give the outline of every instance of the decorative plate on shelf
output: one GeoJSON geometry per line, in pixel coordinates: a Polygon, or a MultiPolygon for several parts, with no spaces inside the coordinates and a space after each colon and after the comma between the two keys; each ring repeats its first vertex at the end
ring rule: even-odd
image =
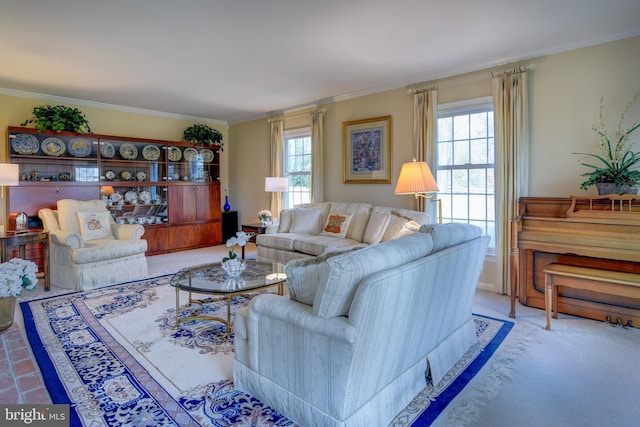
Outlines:
{"type": "Polygon", "coordinates": [[[134,191],[127,191],[124,196],[125,201],[129,203],[133,203],[136,201],[137,201],[138,196],[136,192],[134,191]]]}
{"type": "Polygon", "coordinates": [[[200,151],[200,155],[202,156],[203,161],[207,163],[211,163],[214,159],[214,154],[212,150],[208,149],[203,149],[200,151]]]}
{"type": "Polygon", "coordinates": [[[68,149],[71,154],[76,157],[88,157],[91,153],[91,148],[89,143],[86,139],[80,138],[74,138],[68,141],[68,149]]]}
{"type": "Polygon", "coordinates": [[[198,154],[197,150],[193,148],[189,147],[184,150],[184,157],[186,161],[192,162],[196,161],[198,154]]]}
{"type": "Polygon", "coordinates": [[[177,161],[181,160],[182,156],[182,152],[181,151],[178,147],[171,146],[167,148],[167,158],[171,161],[177,161]]]}
{"type": "Polygon", "coordinates": [[[120,155],[125,159],[130,160],[134,160],[137,158],[138,154],[138,150],[133,144],[129,143],[125,143],[120,146],[119,151],[120,155]]]}
{"type": "Polygon", "coordinates": [[[137,181],[145,181],[147,176],[145,171],[140,171],[136,173],[136,177],[137,181]]]}
{"type": "Polygon", "coordinates": [[[157,146],[153,145],[147,145],[143,148],[142,153],[143,157],[147,160],[152,161],[158,160],[160,156],[160,150],[157,146]]]}
{"type": "Polygon", "coordinates": [[[142,202],[146,204],[150,203],[151,199],[151,195],[150,192],[146,191],[141,191],[139,194],[139,198],[142,202]]]}
{"type": "Polygon", "coordinates": [[[110,199],[112,202],[117,203],[123,200],[123,198],[122,194],[118,192],[113,192],[115,193],[111,194],[110,199]]]}
{"type": "Polygon", "coordinates": [[[113,145],[111,143],[107,142],[101,142],[100,145],[100,153],[103,158],[113,158],[115,154],[115,149],[113,145]]]}
{"type": "Polygon", "coordinates": [[[112,170],[107,170],[105,173],[105,178],[108,180],[114,180],[116,177],[116,173],[112,170]]]}
{"type": "Polygon", "coordinates": [[[41,143],[41,148],[44,153],[51,156],[61,156],[65,151],[65,146],[64,142],[60,139],[55,137],[49,137],[44,139],[41,143]]]}
{"type": "Polygon", "coordinates": [[[131,172],[124,170],[126,171],[122,171],[120,174],[121,179],[125,181],[128,181],[132,179],[132,175],[131,172]]]}
{"type": "Polygon", "coordinates": [[[35,154],[38,152],[39,146],[38,139],[34,135],[28,134],[18,134],[11,140],[11,144],[12,148],[17,154],[28,155],[35,154]]]}

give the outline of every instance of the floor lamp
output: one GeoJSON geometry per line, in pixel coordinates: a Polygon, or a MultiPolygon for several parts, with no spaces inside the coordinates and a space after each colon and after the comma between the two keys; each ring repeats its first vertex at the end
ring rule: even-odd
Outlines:
{"type": "MultiPolygon", "coordinates": [[[[265,192],[278,193],[282,193],[288,191],[288,179],[285,177],[265,177],[265,192]]],[[[274,218],[275,220],[275,215],[279,215],[279,212],[273,212],[274,218]]],[[[284,206],[281,207],[284,208],[284,206]]]]}
{"type": "Polygon", "coordinates": [[[424,193],[434,193],[439,191],[437,184],[426,162],[417,162],[415,157],[412,162],[403,163],[395,190],[395,194],[413,194],[416,199],[422,197],[432,202],[436,202],[438,206],[438,223],[442,223],[442,209],[441,200],[434,197],[425,195],[424,193]]]}

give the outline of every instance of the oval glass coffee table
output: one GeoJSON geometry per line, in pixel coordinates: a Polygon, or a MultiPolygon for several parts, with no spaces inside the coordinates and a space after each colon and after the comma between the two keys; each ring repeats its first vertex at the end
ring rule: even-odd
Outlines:
{"type": "Polygon", "coordinates": [[[226,327],[226,338],[229,339],[232,325],[231,320],[231,301],[234,296],[241,295],[245,296],[249,293],[276,286],[278,295],[283,295],[286,278],[283,265],[276,263],[263,263],[250,260],[246,260],[246,268],[241,274],[239,278],[229,278],[223,269],[221,263],[214,263],[185,268],[180,270],[171,278],[170,283],[176,290],[176,316],[175,327],[177,328],[180,323],[193,320],[213,320],[223,323],[226,327]],[[226,300],[227,312],[226,320],[216,316],[206,315],[194,316],[179,318],[180,291],[188,292],[188,306],[195,304],[207,304],[226,300]],[[218,298],[197,299],[193,298],[193,294],[201,294],[218,296],[218,298]]]}

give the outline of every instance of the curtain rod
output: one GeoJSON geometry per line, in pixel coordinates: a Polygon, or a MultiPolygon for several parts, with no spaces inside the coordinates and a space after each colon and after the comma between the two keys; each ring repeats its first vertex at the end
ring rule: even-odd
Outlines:
{"type": "Polygon", "coordinates": [[[269,124],[270,123],[275,121],[286,120],[286,119],[300,116],[317,114],[324,113],[326,112],[326,108],[319,108],[321,109],[317,109],[302,113],[290,114],[285,114],[281,116],[273,117],[268,119],[269,124]]]}
{"type": "Polygon", "coordinates": [[[437,85],[433,84],[428,84],[422,83],[420,84],[414,85],[408,88],[407,89],[407,93],[410,94],[415,94],[437,90],[437,85]]]}

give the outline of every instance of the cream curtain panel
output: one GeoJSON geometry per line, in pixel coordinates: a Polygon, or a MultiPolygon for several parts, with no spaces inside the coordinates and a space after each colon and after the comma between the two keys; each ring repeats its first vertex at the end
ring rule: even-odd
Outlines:
{"type": "Polygon", "coordinates": [[[528,155],[529,151],[527,75],[526,67],[517,67],[492,74],[493,99],[494,103],[495,137],[496,152],[495,159],[495,173],[496,193],[495,197],[496,209],[496,267],[500,293],[509,293],[509,285],[512,278],[509,267],[510,243],[510,223],[517,213],[518,200],[522,196],[526,196],[528,189],[528,155]]]}
{"type": "MultiPolygon", "coordinates": [[[[275,119],[269,119],[271,127],[271,136],[270,140],[271,148],[271,177],[284,177],[284,167],[283,163],[284,159],[284,119],[280,118],[275,119]]],[[[273,192],[271,195],[271,204],[270,209],[274,217],[279,217],[280,212],[284,206],[283,194],[279,192],[273,192]]]]}
{"type": "Polygon", "coordinates": [[[311,191],[311,203],[323,202],[323,147],[324,143],[323,138],[324,130],[324,109],[320,110],[315,110],[311,112],[311,132],[312,158],[313,166],[312,164],[311,191]]]}
{"type": "MultiPolygon", "coordinates": [[[[416,161],[425,161],[429,166],[437,182],[436,167],[436,151],[437,143],[436,139],[437,119],[437,89],[433,87],[413,89],[414,97],[414,118],[413,135],[415,146],[416,161]]],[[[416,209],[423,211],[427,211],[432,215],[431,219],[435,219],[435,203],[431,203],[423,198],[419,198],[416,202],[416,209]]]]}

